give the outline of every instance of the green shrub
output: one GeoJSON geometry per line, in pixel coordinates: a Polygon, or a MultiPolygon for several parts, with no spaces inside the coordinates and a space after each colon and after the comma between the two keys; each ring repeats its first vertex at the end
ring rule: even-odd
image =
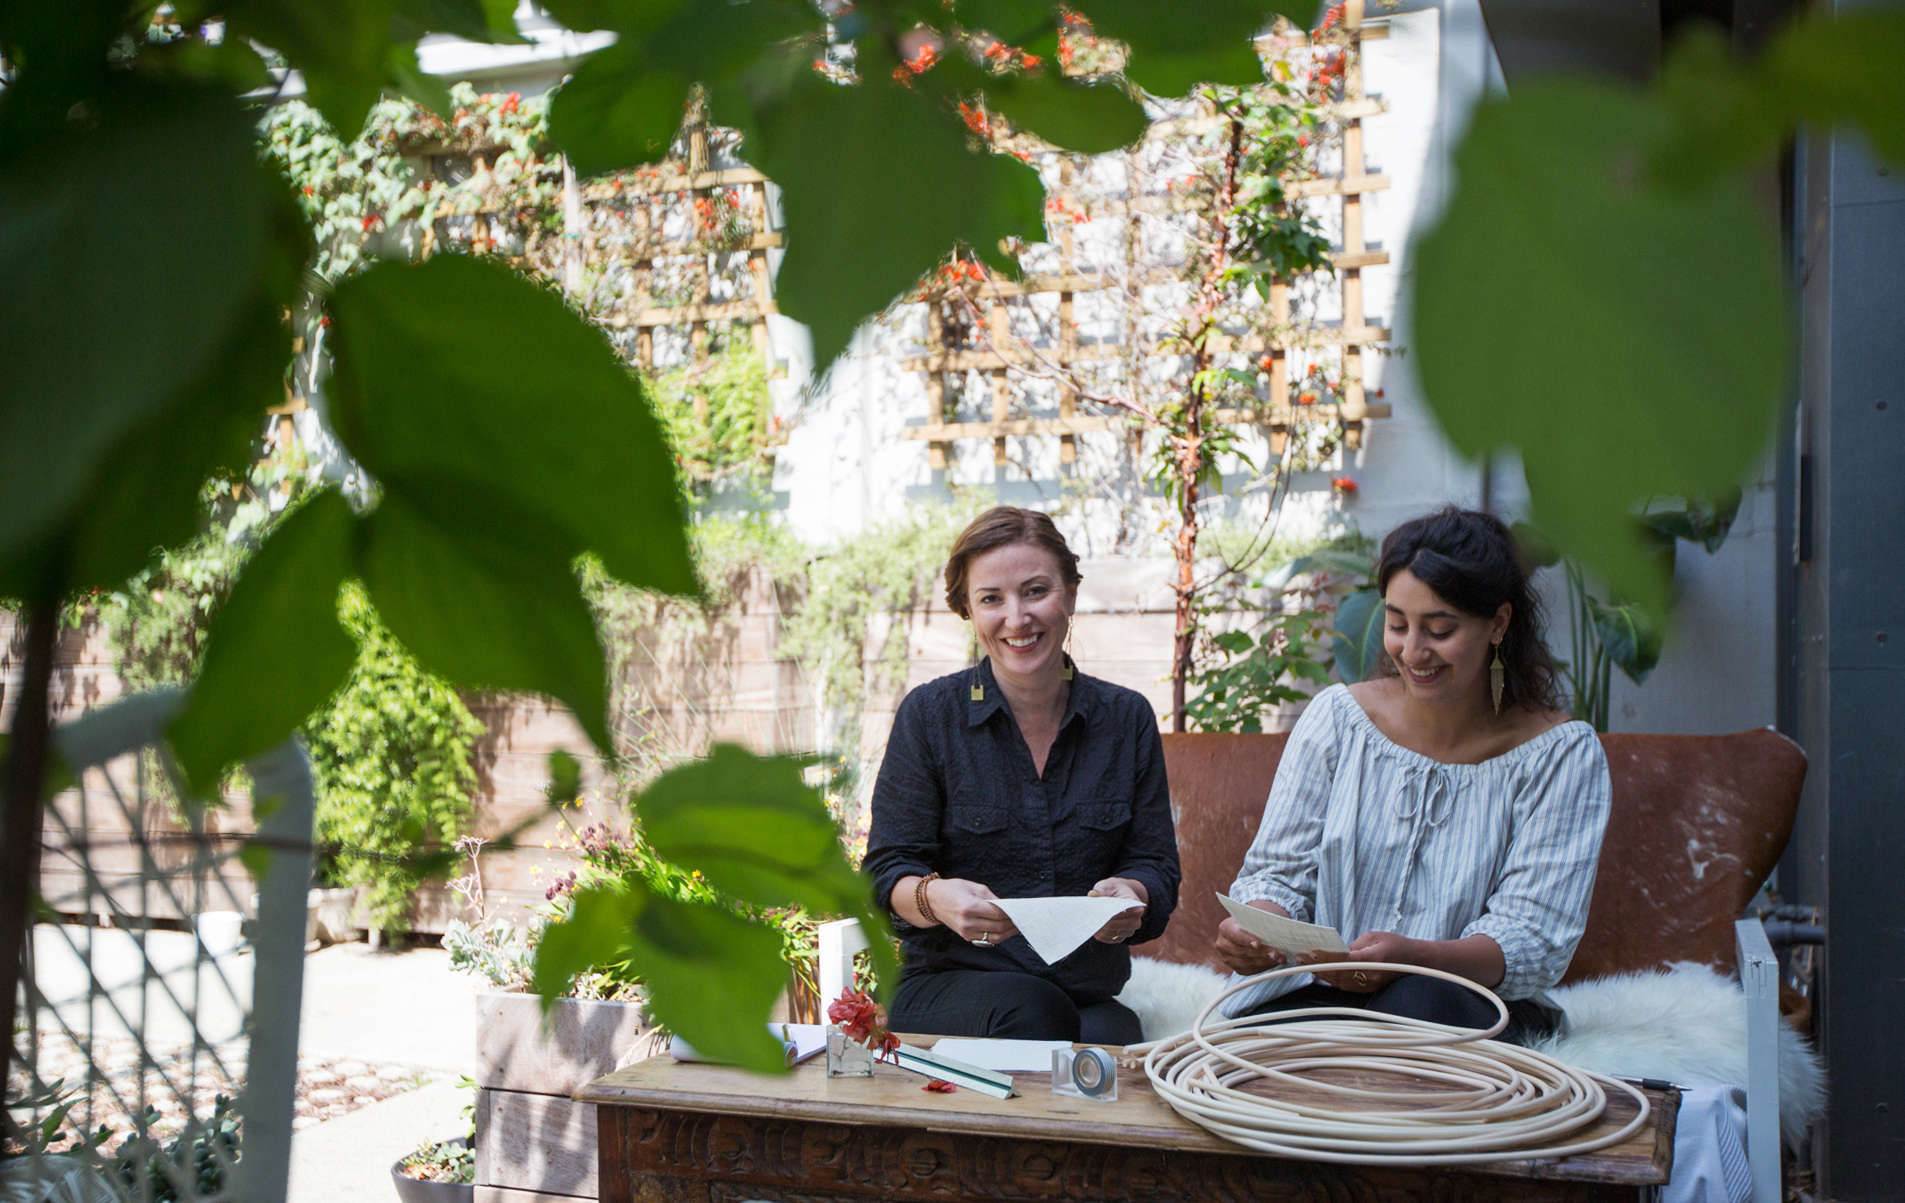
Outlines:
{"type": "Polygon", "coordinates": [[[340,595],[339,619],[360,645],[358,659],[345,686],[304,727],[318,787],[317,834],[322,872],[335,881],[363,886],[373,926],[388,932],[401,926],[424,875],[412,855],[422,846],[452,842],[471,812],[477,780],[472,754],[484,729],[449,683],[424,671],[379,620],[361,588],[351,584],[340,595]]]}

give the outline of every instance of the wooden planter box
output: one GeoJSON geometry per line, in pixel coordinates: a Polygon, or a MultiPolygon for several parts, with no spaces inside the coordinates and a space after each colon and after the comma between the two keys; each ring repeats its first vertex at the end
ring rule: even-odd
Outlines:
{"type": "Polygon", "coordinates": [[[655,1052],[652,1025],[639,1004],[560,999],[545,1031],[539,999],[534,995],[494,992],[477,997],[476,1203],[544,1203],[597,1198],[597,1130],[595,1106],[571,1102],[570,1095],[582,1085],[655,1052]]]}

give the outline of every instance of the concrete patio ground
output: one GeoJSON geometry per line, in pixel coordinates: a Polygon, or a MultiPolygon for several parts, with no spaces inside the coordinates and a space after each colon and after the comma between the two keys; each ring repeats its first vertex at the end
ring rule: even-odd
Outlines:
{"type": "MultiPolygon", "coordinates": [[[[316,950],[305,957],[300,1023],[301,1117],[293,1138],[289,1198],[294,1203],[385,1203],[396,1198],[389,1167],[421,1142],[467,1133],[464,1109],[473,1096],[458,1083],[475,1068],[475,998],[485,983],[450,969],[448,953],[433,947],[386,951],[345,943],[316,950]],[[327,1080],[315,1088],[305,1079],[312,1070],[327,1080]]],[[[197,1011],[197,1028],[235,1071],[243,1072],[242,1013],[249,1008],[252,962],[245,948],[217,957],[213,968],[194,968],[197,949],[192,933],[40,925],[34,935],[35,980],[48,1005],[38,1023],[43,1039],[59,1040],[60,1026],[130,1050],[129,1025],[142,1027],[148,1046],[157,1050],[191,1040],[191,1025],[174,1001],[197,1011]],[[88,1000],[88,964],[106,990],[88,1000]],[[163,987],[141,972],[148,960],[163,987]]]]}

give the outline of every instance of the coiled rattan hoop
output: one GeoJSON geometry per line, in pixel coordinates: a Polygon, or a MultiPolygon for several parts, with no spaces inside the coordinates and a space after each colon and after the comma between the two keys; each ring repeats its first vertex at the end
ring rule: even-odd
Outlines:
{"type": "Polygon", "coordinates": [[[1651,1112],[1646,1096],[1625,1082],[1568,1066],[1542,1054],[1492,1039],[1508,1025],[1507,1007],[1491,990],[1456,975],[1424,967],[1371,961],[1288,966],[1253,976],[1227,989],[1203,1009],[1187,1033],[1126,1050],[1144,1056],[1144,1068],[1158,1095],[1188,1120],[1240,1145],[1275,1155],[1351,1164],[1455,1164],[1580,1154],[1617,1144],[1639,1130],[1651,1112]],[[1260,982],[1301,973],[1356,969],[1412,973],[1453,982],[1482,995],[1499,1013],[1494,1026],[1482,1031],[1341,1007],[1316,1007],[1209,1023],[1210,1017],[1227,999],[1260,982]],[[1616,1132],[1582,1137],[1603,1115],[1608,1086],[1627,1092],[1638,1103],[1638,1114],[1616,1132]],[[1392,1089],[1319,1080],[1312,1072],[1325,1068],[1357,1070],[1409,1080],[1392,1089]],[[1285,1100],[1277,1088],[1298,1085],[1304,1097],[1336,1096],[1346,1105],[1285,1100]],[[1244,1090],[1254,1082],[1269,1090],[1244,1090]]]}

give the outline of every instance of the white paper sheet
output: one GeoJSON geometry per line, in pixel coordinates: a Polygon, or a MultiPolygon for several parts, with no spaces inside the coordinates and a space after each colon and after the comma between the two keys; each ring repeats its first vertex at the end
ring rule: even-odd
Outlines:
{"type": "Polygon", "coordinates": [[[1237,902],[1221,892],[1217,897],[1229,913],[1247,932],[1294,960],[1314,960],[1313,953],[1337,954],[1347,952],[1347,947],[1338,931],[1331,927],[1300,922],[1237,902]]]}
{"type": "Polygon", "coordinates": [[[982,1068],[1007,1073],[1034,1072],[1051,1072],[1053,1050],[1071,1048],[1071,1042],[1059,1040],[991,1039],[946,1037],[936,1042],[931,1049],[934,1053],[982,1068]]]}
{"type": "Polygon", "coordinates": [[[1069,955],[1099,930],[1114,916],[1139,904],[1123,897],[1064,897],[1000,899],[995,902],[1009,916],[1036,953],[1050,965],[1069,955]]]}

